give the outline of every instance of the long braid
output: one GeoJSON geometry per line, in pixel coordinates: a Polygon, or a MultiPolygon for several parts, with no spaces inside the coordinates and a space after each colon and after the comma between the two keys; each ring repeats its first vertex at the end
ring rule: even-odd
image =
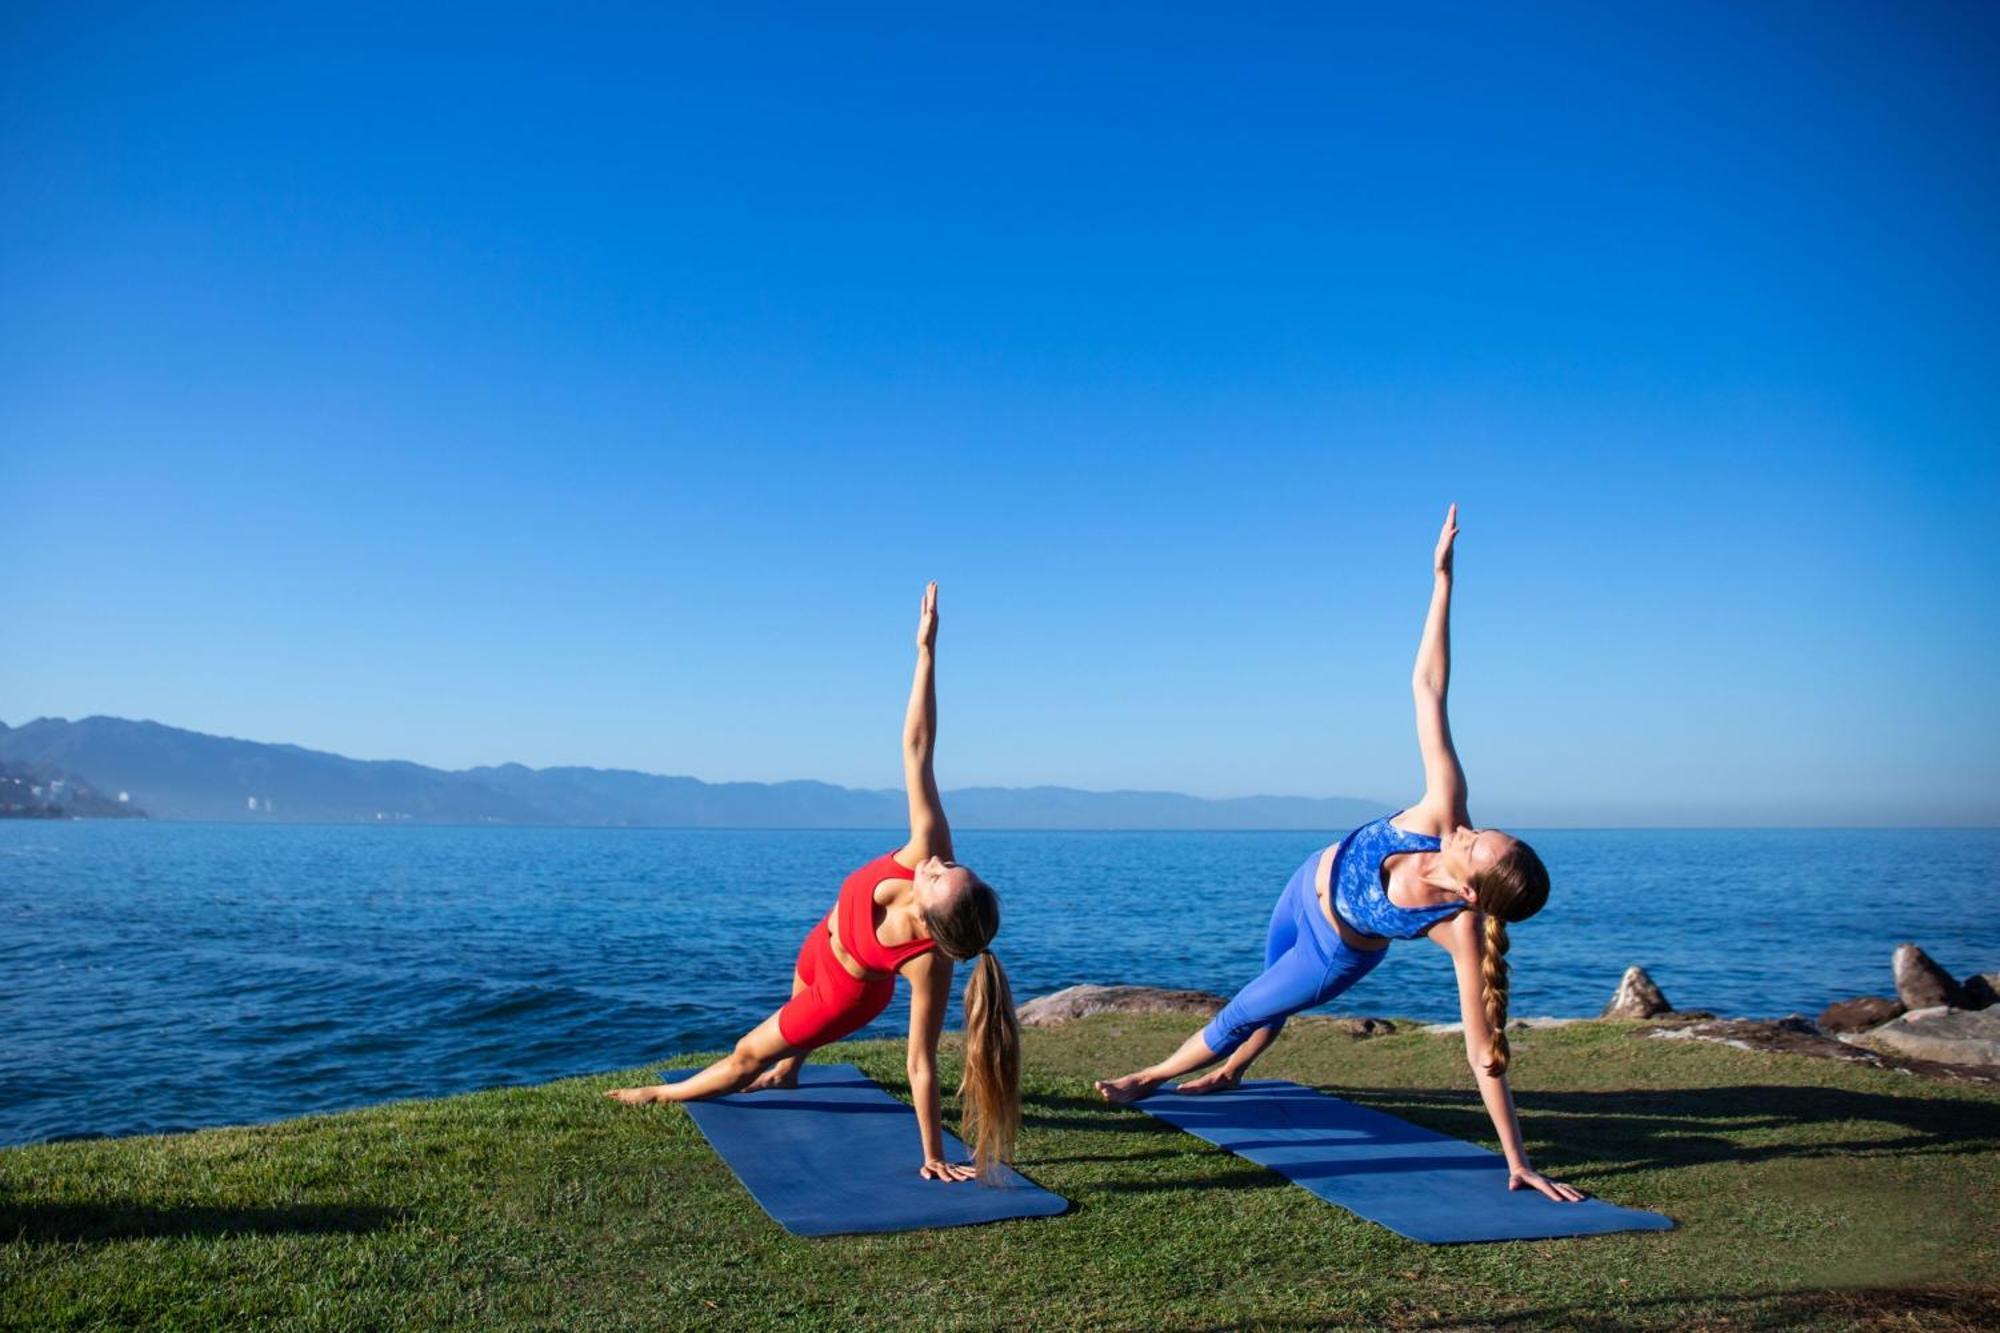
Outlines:
{"type": "Polygon", "coordinates": [[[1483,915],[1482,982],[1482,997],[1490,1038],[1490,1050],[1487,1073],[1496,1078],[1504,1076],[1510,1060],[1510,1045],[1506,1033],[1509,993],[1509,970],[1505,959],[1509,946],[1506,922],[1496,914],[1483,915]]]}

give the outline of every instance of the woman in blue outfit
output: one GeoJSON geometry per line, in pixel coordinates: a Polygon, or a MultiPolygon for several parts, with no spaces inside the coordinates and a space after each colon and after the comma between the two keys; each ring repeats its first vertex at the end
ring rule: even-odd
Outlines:
{"type": "Polygon", "coordinates": [[[1337,997],[1379,964],[1391,940],[1427,936],[1453,957],[1469,1062],[1510,1168],[1509,1189],[1531,1187],[1560,1202],[1580,1199],[1581,1192],[1535,1173],[1526,1159],[1508,1082],[1506,924],[1531,917],[1546,901],[1550,880],[1538,856],[1526,843],[1496,829],[1471,827],[1465,778],[1450,736],[1446,704],[1449,663],[1449,612],[1457,512],[1452,505],[1435,549],[1434,588],[1412,679],[1427,790],[1418,804],[1361,827],[1305,860],[1281,894],[1268,929],[1264,972],[1235,995],[1208,1025],[1161,1063],[1095,1085],[1102,1096],[1120,1104],[1148,1096],[1167,1081],[1222,1060],[1220,1069],[1177,1086],[1179,1094],[1210,1094],[1234,1088],[1292,1015],[1337,997]]]}

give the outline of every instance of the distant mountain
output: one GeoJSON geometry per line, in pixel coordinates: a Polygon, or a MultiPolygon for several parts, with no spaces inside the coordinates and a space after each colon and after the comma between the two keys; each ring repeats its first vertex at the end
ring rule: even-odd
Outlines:
{"type": "Polygon", "coordinates": [[[908,818],[902,792],[856,789],[805,780],[768,784],[743,782],[711,784],[691,777],[654,775],[630,770],[561,767],[538,770],[513,764],[464,770],[462,776],[506,793],[541,812],[541,823],[699,827],[887,827],[908,818]]]}
{"type": "Polygon", "coordinates": [[[0,728],[0,759],[47,764],[86,778],[102,789],[127,791],[156,818],[217,820],[274,819],[332,823],[387,818],[430,823],[545,822],[535,809],[457,775],[402,761],[360,761],[289,745],[255,743],[111,717],[91,717],[79,720],[39,719],[17,728],[0,728]]]}
{"type": "MultiPolygon", "coordinates": [[[[46,718],[12,728],[0,723],[0,760],[74,773],[104,791],[125,791],[156,818],[248,821],[473,823],[682,827],[886,828],[900,825],[906,817],[902,792],[846,788],[819,782],[719,783],[625,770],[568,767],[533,769],[514,764],[449,772],[403,761],[357,760],[293,746],[216,737],[150,722],[98,716],[72,721],[46,718]]],[[[1379,803],[1344,798],[1250,797],[1214,801],[1168,792],[1096,792],[1047,786],[1029,788],[969,788],[946,792],[947,807],[959,827],[1046,829],[1347,829],[1389,810],[1379,803]]]]}
{"type": "Polygon", "coordinates": [[[42,764],[29,764],[0,760],[0,818],[145,818],[146,812],[126,799],[105,795],[75,776],[42,764]]]}

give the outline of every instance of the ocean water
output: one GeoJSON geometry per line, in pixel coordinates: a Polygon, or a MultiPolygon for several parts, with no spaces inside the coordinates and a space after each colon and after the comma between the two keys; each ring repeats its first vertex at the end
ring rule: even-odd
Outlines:
{"type": "MultiPolygon", "coordinates": [[[[400,828],[0,821],[0,1144],[242,1123],[647,1064],[683,1052],[722,1048],[784,1001],[797,948],[849,869],[901,841],[896,832],[400,828]]],[[[1513,932],[1515,1015],[1595,1014],[1628,964],[1644,964],[1676,1006],[1752,1016],[1815,1011],[1838,997],[1891,991],[1890,951],[1915,939],[1956,974],[2000,968],[1994,878],[2000,830],[1527,830],[1556,882],[1548,909],[1513,932]]],[[[1292,870],[1336,831],[1317,833],[960,832],[958,854],[1002,891],[1006,923],[995,947],[1022,999],[1077,982],[1138,982],[1229,992],[1257,973],[1268,912],[1292,870]]],[[[1418,940],[1393,946],[1387,961],[1329,1011],[1445,1020],[1458,1016],[1451,969],[1442,949],[1418,940]]],[[[895,1035],[907,1018],[901,995],[872,1033],[895,1035]]]]}

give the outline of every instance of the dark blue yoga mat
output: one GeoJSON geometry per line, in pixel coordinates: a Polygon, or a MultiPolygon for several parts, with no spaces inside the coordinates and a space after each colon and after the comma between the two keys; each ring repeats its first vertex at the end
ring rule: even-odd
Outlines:
{"type": "Polygon", "coordinates": [[[1558,1203],[1533,1190],[1508,1191],[1506,1161],[1496,1153],[1302,1086],[1279,1080],[1254,1080],[1228,1092],[1192,1097],[1163,1090],[1135,1104],[1156,1118],[1285,1176],[1315,1195],[1409,1239],[1434,1244],[1569,1237],[1622,1231],[1671,1229],[1675,1223],[1663,1215],[1592,1200],[1558,1203]]]}
{"type": "MultiPolygon", "coordinates": [[[[805,1065],[797,1088],[740,1094],[680,1104],[764,1211],[790,1233],[807,1236],[901,1231],[1062,1214],[1068,1202],[1008,1169],[994,1187],[969,1181],[949,1183],[920,1179],[921,1141],[912,1107],[890,1096],[853,1065],[805,1065]]],[[[950,1160],[970,1160],[970,1154],[956,1137],[945,1135],[950,1160]]],[[[696,1070],[664,1071],[663,1082],[680,1082],[696,1070]]]]}

